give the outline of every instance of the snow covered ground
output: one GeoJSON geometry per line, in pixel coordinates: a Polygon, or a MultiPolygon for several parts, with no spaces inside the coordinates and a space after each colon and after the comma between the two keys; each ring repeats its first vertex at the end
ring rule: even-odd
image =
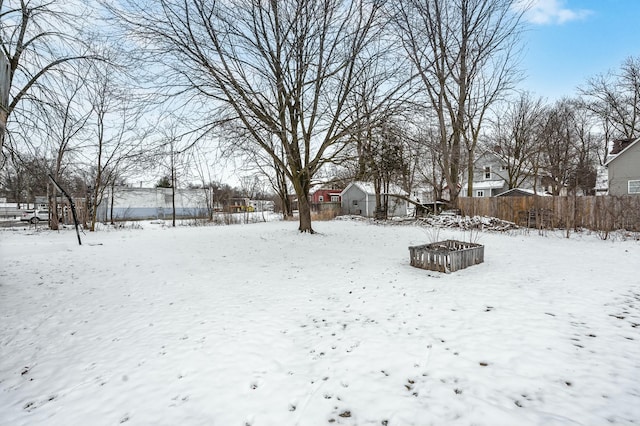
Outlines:
{"type": "Polygon", "coordinates": [[[142,229],[103,231],[83,236],[83,245],[78,247],[74,231],[0,231],[0,425],[335,425],[591,425],[640,423],[640,241],[603,241],[592,235],[539,234],[518,230],[500,234],[401,226],[383,226],[353,221],[315,222],[316,235],[299,235],[296,222],[275,222],[247,225],[169,228],[147,222],[142,229]],[[410,267],[407,247],[446,238],[475,239],[485,246],[485,262],[449,275],[410,267]]]}

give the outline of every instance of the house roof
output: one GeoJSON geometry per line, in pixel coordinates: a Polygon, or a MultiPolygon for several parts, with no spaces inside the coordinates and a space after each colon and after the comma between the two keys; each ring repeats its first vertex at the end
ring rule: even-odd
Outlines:
{"type": "Polygon", "coordinates": [[[636,139],[619,152],[605,163],[605,166],[607,166],[633,147],[634,146],[640,142],[640,138],[636,138],[636,139]]]}
{"type": "Polygon", "coordinates": [[[519,188],[513,188],[508,190],[497,195],[495,196],[507,196],[514,192],[523,193],[528,195],[549,196],[551,195],[545,192],[538,192],[531,189],[519,188]]]}
{"type": "Polygon", "coordinates": [[[322,191],[322,192],[335,194],[339,194],[343,191],[340,189],[335,189],[321,188],[317,188],[313,193],[314,194],[322,191]]]}
{"type": "Polygon", "coordinates": [[[494,189],[498,189],[503,187],[507,184],[505,180],[492,180],[490,181],[482,181],[474,182],[473,185],[473,189],[475,190],[494,189]]]}
{"type": "Polygon", "coordinates": [[[613,141],[613,144],[609,154],[614,155],[615,155],[619,153],[623,150],[635,140],[635,138],[627,138],[625,139],[618,139],[613,141]]]}
{"type": "MultiPolygon", "coordinates": [[[[369,182],[357,181],[351,183],[340,193],[341,195],[348,191],[352,186],[354,186],[359,189],[363,192],[369,195],[375,195],[375,189],[373,184],[369,182]]],[[[388,194],[395,195],[400,195],[405,196],[409,195],[406,192],[396,185],[391,184],[388,194]]]]}

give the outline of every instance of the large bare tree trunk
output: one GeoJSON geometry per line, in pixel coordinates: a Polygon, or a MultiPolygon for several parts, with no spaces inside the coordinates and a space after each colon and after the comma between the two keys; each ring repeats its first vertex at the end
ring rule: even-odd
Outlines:
{"type": "MultiPolygon", "coordinates": [[[[111,186],[110,199],[109,213],[110,217],[110,224],[113,225],[115,224],[114,219],[114,209],[115,189],[115,182],[112,182],[111,186]]],[[[106,216],[105,219],[106,221],[106,216]]]]}
{"type": "Polygon", "coordinates": [[[0,107],[0,154],[2,151],[2,149],[4,145],[5,134],[6,130],[7,118],[7,113],[3,110],[5,109],[0,107]]]}
{"type": "Polygon", "coordinates": [[[308,194],[306,195],[298,196],[299,223],[299,231],[305,233],[309,233],[313,234],[315,232],[312,228],[311,213],[311,209],[310,202],[308,194]]]}
{"type": "Polygon", "coordinates": [[[100,191],[102,184],[102,166],[101,162],[102,152],[101,146],[98,154],[97,173],[92,193],[92,208],[90,222],[90,231],[94,233],[97,220],[97,210],[100,191]]]}
{"type": "Polygon", "coordinates": [[[474,197],[473,191],[474,169],[474,163],[475,159],[472,152],[469,150],[467,158],[467,197],[474,197]]]}
{"type": "Polygon", "coordinates": [[[4,144],[5,134],[8,115],[8,109],[11,78],[9,59],[6,57],[4,49],[0,49],[0,154],[2,153],[4,144]]]}
{"type": "Polygon", "coordinates": [[[51,230],[59,230],[58,204],[57,201],[57,191],[54,185],[51,193],[49,195],[50,220],[49,226],[51,230]]]}
{"type": "Polygon", "coordinates": [[[309,199],[310,181],[310,177],[305,173],[304,172],[297,174],[297,179],[291,179],[298,199],[299,225],[299,232],[308,233],[314,234],[314,230],[312,229],[311,212],[311,204],[309,199]]]}
{"type": "Polygon", "coordinates": [[[276,173],[276,182],[277,192],[282,204],[282,211],[284,219],[291,218],[293,214],[287,181],[286,175],[285,171],[278,168],[276,163],[275,171],[276,173]]]}

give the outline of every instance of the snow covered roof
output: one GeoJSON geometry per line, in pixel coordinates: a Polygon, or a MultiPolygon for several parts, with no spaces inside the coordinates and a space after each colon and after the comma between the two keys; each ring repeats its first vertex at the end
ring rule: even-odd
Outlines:
{"type": "Polygon", "coordinates": [[[312,192],[314,194],[319,192],[321,191],[333,194],[340,194],[342,191],[342,189],[333,189],[321,187],[316,189],[312,192]]]}
{"type": "Polygon", "coordinates": [[[513,192],[526,193],[524,194],[543,196],[551,196],[551,195],[545,192],[541,192],[532,190],[533,189],[517,188],[513,188],[508,190],[497,195],[498,196],[506,196],[513,192]]]}
{"type": "Polygon", "coordinates": [[[474,182],[473,187],[474,190],[495,189],[503,188],[506,184],[507,183],[503,180],[491,180],[493,181],[488,181],[474,182]]]}
{"type": "MultiPolygon", "coordinates": [[[[341,193],[341,195],[345,193],[353,186],[357,187],[359,189],[363,192],[369,195],[375,195],[375,188],[373,183],[360,181],[356,181],[349,184],[341,193]]],[[[407,196],[408,194],[397,185],[391,184],[388,192],[382,191],[384,193],[390,194],[407,196]]]]}

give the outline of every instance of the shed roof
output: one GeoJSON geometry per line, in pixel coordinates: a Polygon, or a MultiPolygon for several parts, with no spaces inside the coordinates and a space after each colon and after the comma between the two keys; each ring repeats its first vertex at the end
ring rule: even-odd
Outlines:
{"type": "Polygon", "coordinates": [[[336,189],[322,188],[318,188],[312,193],[314,194],[322,191],[328,193],[336,194],[340,194],[342,191],[342,189],[336,189]]]}
{"type": "MultiPolygon", "coordinates": [[[[359,189],[363,192],[369,195],[375,195],[375,188],[373,184],[369,182],[356,181],[350,183],[341,193],[341,195],[348,191],[352,186],[354,186],[359,189]]],[[[391,184],[389,190],[386,194],[407,196],[408,194],[398,186],[391,184]]]]}
{"type": "Polygon", "coordinates": [[[490,181],[484,181],[474,182],[473,187],[474,190],[493,189],[498,189],[503,187],[506,185],[506,181],[502,180],[492,180],[490,181]]]}
{"type": "Polygon", "coordinates": [[[496,195],[497,196],[508,196],[513,194],[514,193],[521,193],[525,196],[531,196],[535,195],[542,196],[551,196],[545,192],[537,192],[531,189],[519,188],[513,188],[506,191],[496,195]]]}

